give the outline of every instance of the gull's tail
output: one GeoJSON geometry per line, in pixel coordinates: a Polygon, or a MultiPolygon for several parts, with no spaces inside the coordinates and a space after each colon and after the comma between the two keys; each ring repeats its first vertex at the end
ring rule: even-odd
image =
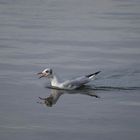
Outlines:
{"type": "Polygon", "coordinates": [[[99,73],[102,71],[98,71],[92,74],[86,75],[87,78],[92,79],[99,73]]]}

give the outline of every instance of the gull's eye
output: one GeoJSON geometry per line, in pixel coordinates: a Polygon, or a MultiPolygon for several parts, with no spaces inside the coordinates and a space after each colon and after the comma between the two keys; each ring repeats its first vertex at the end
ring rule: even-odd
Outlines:
{"type": "Polygon", "coordinates": [[[47,70],[44,72],[49,73],[49,71],[47,70]]]}

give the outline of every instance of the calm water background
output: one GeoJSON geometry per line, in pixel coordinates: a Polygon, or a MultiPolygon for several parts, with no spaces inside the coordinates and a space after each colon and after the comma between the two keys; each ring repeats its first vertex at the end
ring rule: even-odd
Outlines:
{"type": "Polygon", "coordinates": [[[140,0],[0,0],[0,140],[23,140],[28,139],[33,140],[44,139],[55,140],[53,139],[82,140],[109,140],[107,139],[116,140],[140,140],[140,0]],[[67,79],[101,70],[102,72],[95,81],[90,83],[90,86],[95,88],[94,92],[101,98],[99,99],[78,94],[82,91],[77,91],[77,94],[66,94],[62,95],[56,104],[50,108],[37,103],[39,96],[46,97],[51,93],[51,89],[45,88],[45,85],[49,84],[47,80],[38,80],[36,73],[47,67],[52,67],[59,76],[67,79]]]}

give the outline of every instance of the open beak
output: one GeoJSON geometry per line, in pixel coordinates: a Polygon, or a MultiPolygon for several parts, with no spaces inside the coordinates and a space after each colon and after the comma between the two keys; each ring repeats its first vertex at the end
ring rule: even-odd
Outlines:
{"type": "Polygon", "coordinates": [[[39,75],[39,79],[43,77],[46,77],[50,74],[48,73],[40,72],[36,74],[39,75]]]}
{"type": "Polygon", "coordinates": [[[37,73],[38,76],[39,74],[39,79],[46,76],[45,75],[45,74],[41,72],[37,73]]]}

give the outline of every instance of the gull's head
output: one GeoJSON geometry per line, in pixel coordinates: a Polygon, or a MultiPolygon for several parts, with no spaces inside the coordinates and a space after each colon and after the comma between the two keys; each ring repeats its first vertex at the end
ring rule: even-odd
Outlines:
{"type": "Polygon", "coordinates": [[[48,68],[45,69],[41,72],[37,73],[39,76],[39,78],[51,76],[52,74],[52,69],[48,68]]]}

